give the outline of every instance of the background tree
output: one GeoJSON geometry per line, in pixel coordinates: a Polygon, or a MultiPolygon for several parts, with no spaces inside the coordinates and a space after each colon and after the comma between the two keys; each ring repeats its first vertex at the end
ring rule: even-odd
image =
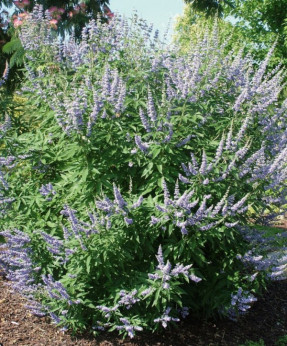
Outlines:
{"type": "Polygon", "coordinates": [[[207,15],[206,12],[194,10],[192,5],[185,6],[183,15],[178,18],[175,28],[174,40],[180,45],[182,51],[185,52],[189,50],[191,45],[197,44],[199,40],[202,40],[206,32],[212,30],[212,27],[216,26],[219,33],[218,37],[219,41],[219,44],[223,44],[224,41],[226,46],[226,51],[230,51],[231,49],[236,50],[242,47],[242,43],[244,42],[246,51],[251,48],[250,46],[244,38],[241,30],[230,22],[217,15],[207,15]]]}
{"type": "Polygon", "coordinates": [[[271,47],[275,40],[277,40],[277,44],[275,49],[273,61],[274,66],[280,62],[287,67],[287,49],[286,34],[285,30],[287,17],[287,0],[267,0],[263,1],[255,0],[236,0],[236,8],[231,11],[226,7],[226,14],[232,14],[238,22],[235,24],[242,29],[244,36],[249,38],[254,44],[254,53],[256,53],[256,57],[260,60],[265,56],[267,50],[271,47]]]}
{"type": "Polygon", "coordinates": [[[188,6],[183,16],[179,19],[176,30],[180,37],[183,32],[183,38],[181,42],[187,44],[187,33],[189,32],[193,41],[194,34],[203,23],[211,23],[211,18],[218,13],[220,30],[227,36],[232,33],[236,33],[232,40],[235,45],[238,40],[248,46],[248,50],[254,57],[257,62],[261,61],[265,56],[267,52],[277,39],[277,44],[269,66],[275,66],[280,62],[287,67],[287,44],[286,40],[287,26],[287,0],[236,0],[232,1],[198,0],[185,0],[188,6]]]}

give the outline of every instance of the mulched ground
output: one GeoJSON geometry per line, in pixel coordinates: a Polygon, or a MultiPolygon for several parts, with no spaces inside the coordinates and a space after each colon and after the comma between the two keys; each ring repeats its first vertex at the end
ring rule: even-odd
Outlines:
{"type": "Polygon", "coordinates": [[[103,334],[95,339],[87,336],[72,338],[70,334],[61,331],[51,324],[48,318],[41,318],[33,316],[24,308],[25,300],[16,294],[12,292],[5,279],[0,274],[0,346],[10,345],[23,346],[29,345],[46,346],[79,345],[84,346],[93,345],[106,346],[121,345],[132,346],[171,345],[212,346],[219,345],[238,346],[249,340],[257,341],[263,339],[267,346],[273,346],[280,336],[287,334],[287,280],[272,283],[265,294],[256,302],[248,314],[236,323],[228,320],[212,321],[200,321],[188,319],[179,324],[179,329],[166,330],[161,334],[142,333],[133,339],[128,338],[123,341],[117,334],[103,334]]]}

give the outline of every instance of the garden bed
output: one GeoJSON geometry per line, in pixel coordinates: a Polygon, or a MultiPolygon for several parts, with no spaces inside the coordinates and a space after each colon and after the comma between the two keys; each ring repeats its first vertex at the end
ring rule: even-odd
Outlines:
{"type": "Polygon", "coordinates": [[[229,320],[209,321],[201,321],[189,319],[180,324],[178,329],[169,330],[163,331],[162,335],[158,334],[140,333],[133,339],[127,338],[123,341],[117,334],[103,334],[96,338],[85,336],[73,338],[69,333],[65,333],[61,331],[46,318],[39,318],[32,315],[24,308],[25,300],[18,295],[12,293],[9,286],[4,285],[8,282],[0,276],[0,308],[1,312],[0,321],[0,341],[4,346],[11,345],[97,345],[105,346],[108,345],[229,345],[227,346],[244,344],[248,340],[259,341],[260,339],[264,340],[265,345],[275,345],[277,340],[281,337],[287,334],[287,299],[286,295],[287,287],[287,280],[279,282],[275,282],[270,285],[267,292],[256,302],[248,314],[236,323],[229,320]]]}

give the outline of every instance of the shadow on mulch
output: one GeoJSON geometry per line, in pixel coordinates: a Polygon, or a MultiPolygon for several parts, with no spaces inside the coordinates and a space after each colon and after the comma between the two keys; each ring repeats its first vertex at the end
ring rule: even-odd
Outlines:
{"type": "Polygon", "coordinates": [[[237,323],[229,320],[209,321],[201,321],[188,319],[180,323],[177,329],[169,330],[163,330],[162,334],[141,333],[133,339],[127,338],[123,341],[117,334],[109,333],[103,334],[95,338],[84,336],[73,338],[68,333],[64,333],[51,324],[47,318],[39,318],[32,315],[24,308],[25,300],[18,295],[11,292],[9,286],[5,285],[6,281],[0,276],[0,342],[3,346],[14,345],[20,346],[31,345],[40,346],[61,345],[77,345],[86,346],[94,345],[105,346],[109,345],[144,346],[158,345],[193,346],[211,346],[220,345],[237,346],[244,343],[248,340],[258,341],[262,338],[267,346],[274,346],[279,337],[287,334],[287,280],[273,283],[269,286],[268,291],[255,303],[250,312],[237,323]]]}

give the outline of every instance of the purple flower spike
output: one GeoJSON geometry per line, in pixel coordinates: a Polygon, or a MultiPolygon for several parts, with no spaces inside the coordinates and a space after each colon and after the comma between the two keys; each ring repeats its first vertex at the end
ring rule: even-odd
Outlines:
{"type": "Polygon", "coordinates": [[[127,205],[127,202],[125,202],[120,192],[116,186],[117,185],[113,184],[113,188],[115,201],[119,208],[122,209],[127,205]]]}
{"type": "Polygon", "coordinates": [[[142,152],[146,154],[147,153],[149,148],[149,144],[143,142],[141,138],[141,137],[136,135],[135,138],[135,142],[137,146],[142,152]]]}
{"type": "Polygon", "coordinates": [[[56,190],[55,192],[53,185],[51,183],[47,183],[49,184],[44,185],[43,184],[39,190],[42,196],[45,196],[47,201],[51,201],[53,196],[56,195],[56,190]]]}

